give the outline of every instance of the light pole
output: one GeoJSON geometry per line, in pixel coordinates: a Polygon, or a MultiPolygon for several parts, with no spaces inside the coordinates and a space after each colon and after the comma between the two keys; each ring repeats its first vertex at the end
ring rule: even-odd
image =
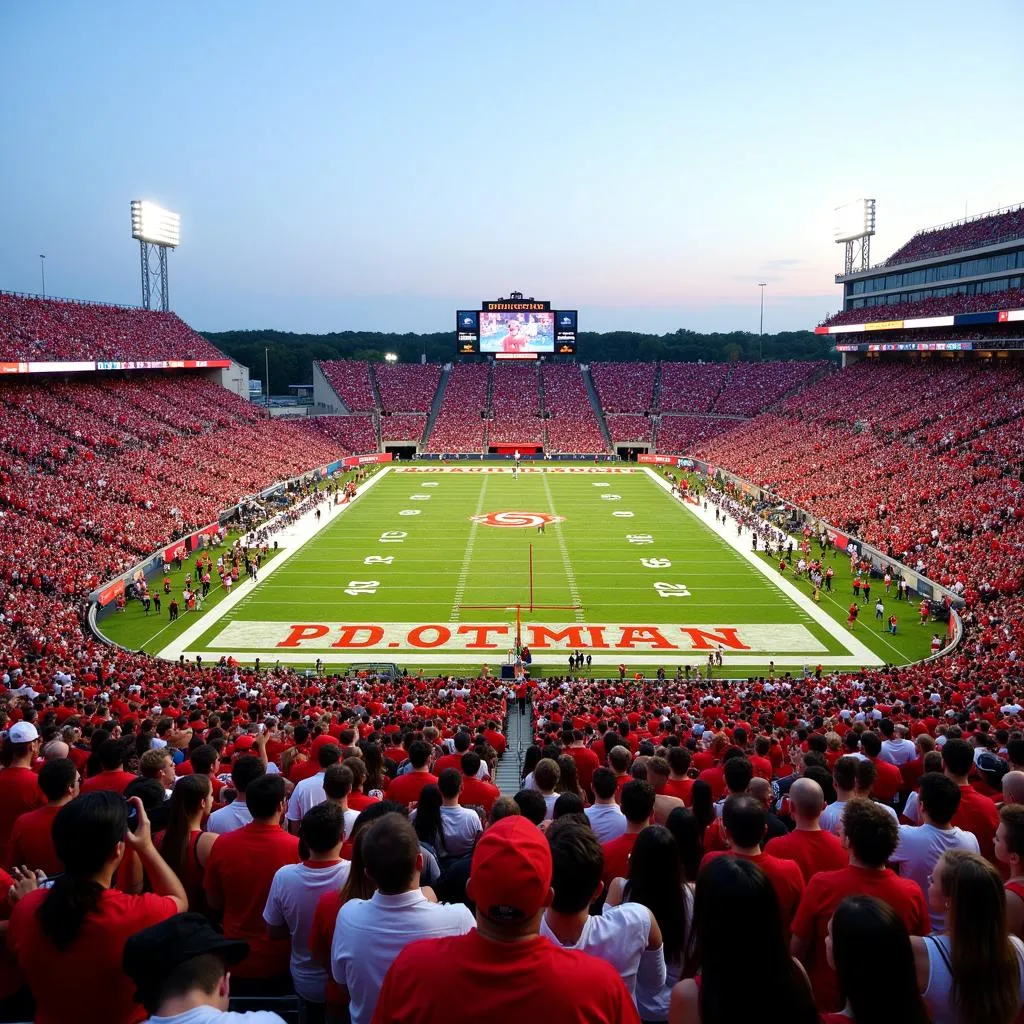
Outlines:
{"type": "Polygon", "coordinates": [[[265,368],[266,390],[266,405],[269,411],[270,403],[270,396],[269,365],[269,348],[265,346],[265,368]]]}
{"type": "Polygon", "coordinates": [[[398,355],[392,352],[385,353],[385,361],[389,364],[394,365],[398,360],[398,355]]]}
{"type": "Polygon", "coordinates": [[[45,254],[39,254],[40,262],[42,296],[44,299],[46,295],[45,278],[45,254]]]}
{"type": "Polygon", "coordinates": [[[763,361],[763,352],[762,348],[763,342],[763,322],[764,300],[764,290],[766,286],[767,282],[759,282],[757,286],[761,289],[760,296],[760,315],[759,338],[759,361],[763,361]]]}

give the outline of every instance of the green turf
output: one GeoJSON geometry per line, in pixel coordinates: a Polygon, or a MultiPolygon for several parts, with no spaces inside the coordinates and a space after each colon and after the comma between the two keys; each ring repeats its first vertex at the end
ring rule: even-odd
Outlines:
{"type": "MultiPolygon", "coordinates": [[[[750,650],[738,658],[727,647],[723,674],[744,676],[764,668],[770,658],[790,657],[789,672],[848,654],[842,645],[745,559],[641,472],[588,473],[470,473],[390,472],[323,529],[187,647],[208,660],[228,651],[247,659],[273,660],[281,651],[305,663],[389,660],[413,669],[426,653],[425,671],[438,672],[459,664],[488,662],[495,671],[511,642],[511,636],[486,635],[493,649],[426,649],[409,646],[408,629],[388,634],[377,649],[328,648],[341,637],[340,626],[432,625],[455,634],[460,627],[496,622],[512,628],[516,611],[469,606],[529,604],[529,548],[533,547],[534,604],[569,608],[523,610],[523,623],[587,627],[544,649],[542,633],[533,652],[559,658],[549,673],[563,665],[562,646],[579,638],[604,668],[624,661],[652,674],[657,664],[706,663],[700,651],[659,649],[660,636],[676,643],[675,626],[743,627],[750,650]],[[553,513],[566,518],[544,532],[474,524],[471,516],[504,511],[553,513]],[[328,637],[292,649],[275,646],[298,624],[328,626],[328,637]],[[620,626],[657,627],[658,634],[633,634],[631,647],[599,646],[624,641],[620,626]],[[655,583],[686,586],[687,596],[661,597],[655,583]],[[784,656],[772,639],[792,630],[784,656]],[[670,566],[647,567],[642,559],[666,559],[670,566]],[[381,535],[396,530],[408,535],[389,543],[381,535]],[[365,564],[365,558],[392,558],[391,564],[365,564]],[[631,542],[629,536],[654,538],[648,543],[631,542]]],[[[904,662],[926,656],[932,628],[918,626],[915,614],[900,615],[902,630],[894,639],[879,628],[868,606],[854,634],[885,661],[904,662]]],[[[120,642],[131,631],[130,645],[162,650],[196,619],[154,637],[137,604],[104,627],[120,642]]],[[[836,559],[836,601],[823,597],[822,609],[845,623],[850,569],[842,557],[836,559]]],[[[419,638],[431,643],[439,630],[426,630],[419,638]]]]}

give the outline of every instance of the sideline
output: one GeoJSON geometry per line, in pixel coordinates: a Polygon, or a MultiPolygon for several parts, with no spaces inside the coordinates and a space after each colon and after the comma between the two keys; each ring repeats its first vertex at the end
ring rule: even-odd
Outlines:
{"type": "Polygon", "coordinates": [[[316,535],[339,518],[357,499],[391,471],[391,466],[385,466],[356,489],[356,498],[337,507],[337,511],[330,512],[317,523],[313,508],[297,522],[284,529],[276,538],[279,542],[279,551],[266,565],[259,580],[247,579],[239,585],[208,614],[200,616],[195,623],[176,637],[173,642],[154,656],[167,660],[178,660],[180,656],[194,657],[196,652],[191,652],[189,648],[205,633],[214,626],[241,601],[316,535]]]}
{"type": "MultiPolygon", "coordinates": [[[[742,536],[737,536],[735,528],[716,524],[712,517],[712,511],[673,496],[671,485],[656,472],[645,466],[643,471],[677,502],[717,535],[725,543],[731,547],[813,620],[823,628],[853,656],[850,660],[863,667],[878,667],[885,664],[884,660],[857,638],[856,634],[843,628],[841,624],[825,612],[789,580],[775,572],[751,548],[749,531],[742,536]]],[[[823,665],[841,663],[838,658],[833,662],[820,661],[823,665]]],[[[776,665],[783,664],[779,658],[774,658],[776,665]]],[[[736,657],[729,657],[730,663],[736,661],[736,657]]]]}

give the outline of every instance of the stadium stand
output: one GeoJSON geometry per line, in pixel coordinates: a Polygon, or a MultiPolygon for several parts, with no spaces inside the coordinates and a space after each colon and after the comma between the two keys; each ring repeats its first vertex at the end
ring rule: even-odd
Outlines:
{"type": "Polygon", "coordinates": [[[495,362],[491,376],[491,402],[492,418],[488,425],[488,444],[533,443],[542,445],[544,437],[543,424],[540,419],[540,399],[538,370],[535,364],[524,365],[520,363],[495,362]]]}
{"type": "Polygon", "coordinates": [[[26,361],[118,360],[123,361],[225,359],[225,355],[173,314],[118,306],[19,296],[0,291],[0,359],[26,361]]]}
{"type": "Polygon", "coordinates": [[[738,421],[732,417],[671,415],[662,413],[657,422],[655,442],[657,451],[666,454],[683,454],[695,452],[702,443],[737,427],[738,421]]]}
{"type": "Polygon", "coordinates": [[[813,378],[829,371],[834,366],[826,361],[785,361],[787,362],[739,363],[732,364],[728,379],[714,403],[713,411],[723,414],[750,416],[769,408],[786,394],[813,378]]]}
{"type": "Polygon", "coordinates": [[[381,411],[387,414],[398,412],[430,412],[441,377],[441,368],[439,364],[401,363],[373,363],[371,367],[380,397],[381,411]]]}
{"type": "Polygon", "coordinates": [[[369,363],[356,360],[324,360],[318,364],[328,382],[350,411],[354,412],[371,411],[376,409],[376,402],[371,381],[369,363]]]}
{"type": "Polygon", "coordinates": [[[381,435],[383,441],[399,441],[418,444],[421,440],[428,421],[427,413],[396,413],[380,417],[381,435]]]}
{"type": "Polygon", "coordinates": [[[947,226],[918,232],[886,260],[884,265],[889,266],[980,247],[1024,237],[1024,205],[1012,209],[947,226]]]}
{"type": "Polygon", "coordinates": [[[547,415],[546,426],[547,450],[557,453],[580,454],[606,453],[607,444],[590,400],[580,367],[576,364],[546,363],[541,366],[544,396],[544,410],[547,415]]]}
{"type": "Polygon", "coordinates": [[[900,320],[919,317],[952,315],[963,313],[1005,309],[1015,309],[1024,307],[1024,289],[1016,288],[1001,291],[970,295],[966,294],[927,298],[917,301],[868,306],[840,311],[824,320],[821,326],[830,326],[900,320]]]}
{"type": "Polygon", "coordinates": [[[638,442],[646,445],[652,441],[653,429],[653,420],[647,416],[630,414],[609,414],[604,417],[613,443],[638,442]]]}
{"type": "Polygon", "coordinates": [[[711,411],[729,376],[731,366],[726,363],[690,363],[662,362],[661,367],[660,410],[665,411],[678,411],[692,413],[705,413],[711,411]]]}
{"type": "Polygon", "coordinates": [[[426,450],[435,453],[448,453],[464,451],[481,451],[484,446],[484,424],[482,416],[487,404],[489,381],[489,366],[481,364],[456,364],[452,369],[446,384],[441,406],[429,437],[426,450]]]}
{"type": "Polygon", "coordinates": [[[379,450],[374,415],[348,415],[346,416],[330,416],[312,417],[307,421],[311,427],[326,437],[338,443],[346,453],[367,453],[379,450]]]}
{"type": "Polygon", "coordinates": [[[645,413],[652,410],[654,402],[654,387],[657,367],[656,363],[623,362],[619,363],[595,362],[590,365],[591,376],[604,413],[645,413]]]}

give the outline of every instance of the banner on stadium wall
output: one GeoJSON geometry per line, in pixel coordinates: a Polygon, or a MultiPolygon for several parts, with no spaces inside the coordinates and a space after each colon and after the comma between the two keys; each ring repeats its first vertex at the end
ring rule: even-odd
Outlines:
{"type": "Polygon", "coordinates": [[[666,455],[642,453],[638,455],[638,462],[642,464],[671,465],[676,465],[678,461],[677,457],[666,455]]]}
{"type": "Polygon", "coordinates": [[[374,453],[365,455],[351,456],[344,458],[341,463],[345,468],[350,468],[368,464],[389,462],[393,461],[393,453],[374,453]]]}
{"type": "Polygon", "coordinates": [[[176,557],[182,559],[186,558],[189,551],[189,547],[186,540],[178,540],[164,549],[163,557],[165,563],[171,563],[176,557]]]}
{"type": "Polygon", "coordinates": [[[99,591],[97,597],[98,603],[102,606],[106,606],[115,600],[125,592],[125,582],[123,578],[119,578],[108,585],[99,591]]]}
{"type": "Polygon", "coordinates": [[[198,550],[201,545],[203,537],[216,535],[219,531],[220,527],[219,523],[214,523],[195,532],[188,539],[188,545],[191,551],[198,550]]]}
{"type": "Polygon", "coordinates": [[[0,374],[16,374],[28,372],[28,363],[22,362],[15,362],[8,361],[4,362],[0,362],[0,374]]]}
{"type": "Polygon", "coordinates": [[[813,332],[818,335],[833,335],[897,329],[925,329],[956,326],[969,326],[990,323],[1019,321],[1024,320],[1024,308],[1014,310],[992,310],[931,317],[924,317],[893,321],[871,322],[830,326],[817,326],[813,332]]]}

